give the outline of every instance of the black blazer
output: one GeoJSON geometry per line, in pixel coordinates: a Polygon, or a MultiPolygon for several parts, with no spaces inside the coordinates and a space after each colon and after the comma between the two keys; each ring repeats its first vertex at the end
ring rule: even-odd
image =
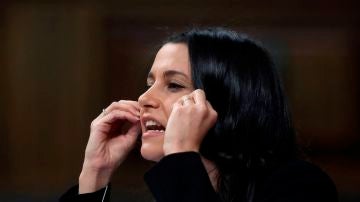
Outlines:
{"type": "MultiPolygon", "coordinates": [[[[145,174],[145,180],[156,201],[159,202],[219,202],[220,200],[212,186],[202,162],[199,154],[194,152],[185,152],[166,156],[145,174]]],[[[261,184],[256,185],[254,202],[320,202],[318,201],[334,202],[338,201],[336,188],[334,184],[326,173],[325,173],[317,167],[304,161],[298,160],[294,160],[280,167],[264,178],[261,184]]],[[[109,201],[110,195],[110,184],[108,186],[96,192],[87,194],[78,195],[78,186],[73,187],[60,198],[60,202],[105,202],[109,201]]]]}

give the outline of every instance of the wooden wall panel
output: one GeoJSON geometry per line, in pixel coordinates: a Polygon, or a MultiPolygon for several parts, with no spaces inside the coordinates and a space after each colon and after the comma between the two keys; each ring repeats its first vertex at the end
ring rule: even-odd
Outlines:
{"type": "MultiPolygon", "coordinates": [[[[359,161],[355,154],[359,154],[359,92],[359,47],[358,33],[359,15],[355,1],[328,1],[290,2],[280,0],[267,3],[225,1],[220,4],[216,1],[159,1],[134,0],[130,1],[93,1],[89,3],[59,1],[58,3],[42,3],[35,1],[24,3],[11,2],[0,8],[0,41],[3,46],[0,50],[0,96],[0,135],[0,155],[3,164],[0,169],[0,187],[2,192],[33,193],[44,197],[48,193],[60,193],[77,180],[88,135],[90,121],[110,102],[121,99],[137,99],[143,90],[147,68],[151,65],[156,47],[167,34],[196,25],[208,26],[221,25],[249,33],[272,47],[282,69],[286,87],[291,103],[299,133],[305,141],[318,156],[309,156],[325,168],[334,178],[342,194],[348,192],[358,196],[355,188],[360,186],[359,178],[348,178],[358,174],[359,161]]],[[[141,160],[138,153],[134,152],[124,166],[115,176],[114,183],[118,199],[123,194],[135,197],[140,192],[147,192],[142,180],[142,174],[150,165],[141,160]]]]}
{"type": "Polygon", "coordinates": [[[83,7],[75,8],[64,6],[54,8],[43,6],[21,5],[8,8],[7,13],[7,27],[5,39],[7,48],[6,61],[8,74],[7,119],[8,124],[7,139],[9,159],[9,181],[6,188],[20,190],[39,190],[50,185],[57,186],[71,177],[76,178],[81,167],[82,155],[88,135],[90,120],[101,112],[105,94],[102,89],[105,84],[103,58],[104,51],[101,31],[98,27],[96,12],[83,7]],[[41,178],[46,183],[38,183],[41,178]]]}

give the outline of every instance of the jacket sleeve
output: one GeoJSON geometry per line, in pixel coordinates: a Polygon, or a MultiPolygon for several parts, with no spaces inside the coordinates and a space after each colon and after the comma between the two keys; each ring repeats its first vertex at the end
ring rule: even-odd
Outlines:
{"type": "Polygon", "coordinates": [[[177,153],[166,156],[145,174],[145,180],[149,188],[157,202],[216,202],[220,201],[215,191],[212,186],[209,178],[199,154],[195,152],[185,152],[181,153],[177,153]]]}
{"type": "Polygon", "coordinates": [[[105,187],[95,192],[91,193],[82,194],[78,194],[79,187],[77,185],[71,188],[64,194],[60,197],[59,202],[109,202],[110,200],[110,194],[111,186],[110,184],[105,187]]]}
{"type": "Polygon", "coordinates": [[[332,202],[338,202],[338,197],[336,188],[333,182],[329,176],[319,168],[309,163],[302,161],[295,161],[291,163],[280,169],[271,176],[269,178],[264,184],[264,194],[261,196],[263,200],[258,201],[275,202],[286,202],[290,201],[295,202],[317,202],[321,201],[332,202]]]}

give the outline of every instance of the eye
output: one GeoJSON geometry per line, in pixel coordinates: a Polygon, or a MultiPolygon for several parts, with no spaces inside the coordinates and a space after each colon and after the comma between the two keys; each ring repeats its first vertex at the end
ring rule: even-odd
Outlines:
{"type": "Polygon", "coordinates": [[[177,91],[184,88],[185,87],[181,85],[176,83],[170,82],[168,85],[168,89],[172,91],[177,91]]]}

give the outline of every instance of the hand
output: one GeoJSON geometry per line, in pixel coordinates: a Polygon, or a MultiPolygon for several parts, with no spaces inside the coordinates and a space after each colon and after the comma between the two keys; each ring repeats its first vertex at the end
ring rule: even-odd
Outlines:
{"type": "Polygon", "coordinates": [[[173,106],[173,108],[168,120],[165,132],[164,143],[163,150],[164,148],[164,154],[168,155],[172,153],[191,151],[199,152],[200,146],[203,139],[207,133],[210,128],[216,123],[217,117],[217,112],[213,109],[211,105],[206,99],[205,94],[203,90],[197,89],[190,94],[183,97],[178,100],[173,106]]]}
{"type": "Polygon", "coordinates": [[[140,108],[137,102],[133,101],[126,101],[122,100],[122,101],[112,103],[110,106],[105,109],[103,113],[98,116],[91,124],[91,128],[90,135],[86,149],[84,162],[82,171],[79,178],[79,193],[86,193],[93,192],[105,186],[109,183],[112,174],[116,169],[126,158],[128,154],[134,147],[137,137],[141,130],[139,118],[140,114],[140,108]]]}

